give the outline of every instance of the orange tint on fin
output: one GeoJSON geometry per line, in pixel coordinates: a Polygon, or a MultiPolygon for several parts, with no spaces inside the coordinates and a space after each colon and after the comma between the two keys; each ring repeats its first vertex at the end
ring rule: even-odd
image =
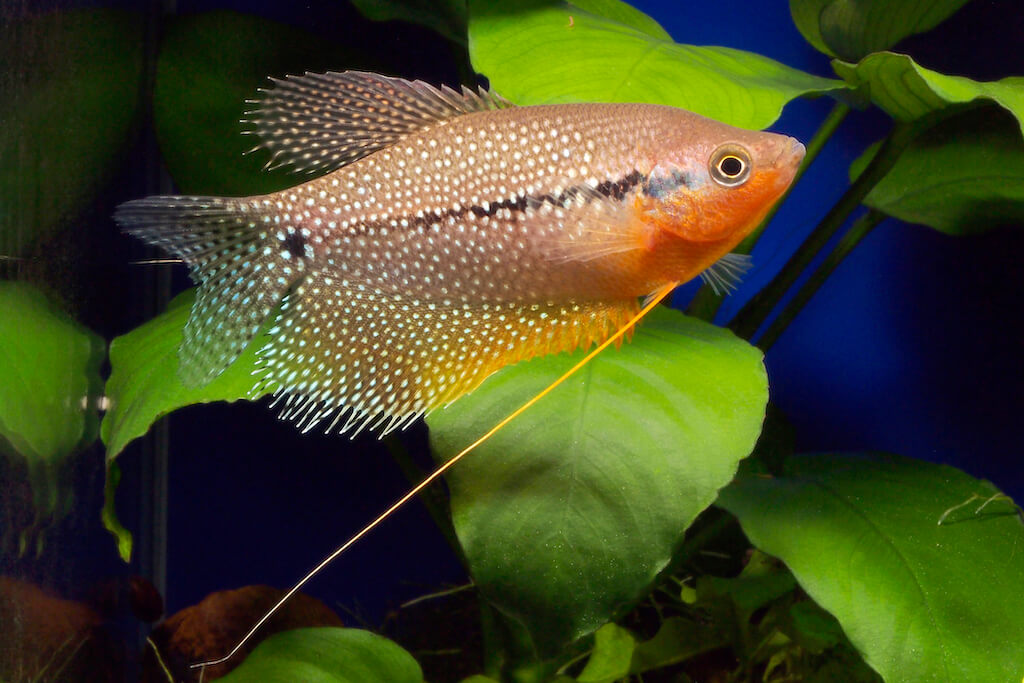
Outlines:
{"type": "Polygon", "coordinates": [[[488,304],[420,301],[344,280],[321,269],[311,272],[286,299],[280,318],[270,332],[271,340],[259,354],[264,383],[278,385],[278,395],[287,394],[283,415],[307,430],[329,418],[329,432],[380,428],[385,434],[474,389],[494,371],[521,360],[601,342],[629,321],[638,309],[636,300],[566,304],[488,304]]]}

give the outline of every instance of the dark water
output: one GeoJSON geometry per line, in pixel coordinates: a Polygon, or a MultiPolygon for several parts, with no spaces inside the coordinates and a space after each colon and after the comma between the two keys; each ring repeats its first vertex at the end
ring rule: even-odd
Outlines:
{"type": "MultiPolygon", "coordinates": [[[[106,467],[96,428],[108,364],[90,354],[162,311],[172,295],[190,285],[182,267],[132,264],[159,255],[119,234],[109,216],[123,200],[175,190],[153,123],[153,94],[162,37],[190,13],[220,9],[249,12],[294,26],[341,47],[347,56],[296,66],[292,70],[361,67],[436,81],[458,82],[461,66],[451,45],[422,28],[367,22],[343,2],[151,2],[0,2],[0,293],[0,373],[5,390],[0,396],[0,545],[0,681],[130,681],[156,673],[139,674],[151,625],[218,592],[261,584],[285,589],[333,547],[403,492],[408,482],[377,439],[300,435],[259,404],[199,406],[178,412],[122,452],[115,510],[136,539],[131,560],[125,564],[100,520],[106,467]]],[[[1024,372],[1020,358],[1019,260],[1024,242],[1019,226],[972,240],[957,240],[889,220],[870,237],[825,286],[768,357],[774,400],[795,426],[803,450],[886,450],[952,464],[992,481],[1019,500],[1024,493],[1018,430],[1024,372]]],[[[348,625],[379,627],[402,601],[466,580],[458,562],[418,502],[379,530],[308,589],[348,625]]],[[[672,3],[638,2],[682,42],[739,46],[819,74],[830,73],[826,61],[803,43],[778,4],[704,3],[683,15],[672,3]]],[[[771,277],[843,187],[847,165],[865,144],[883,134],[883,121],[868,118],[866,130],[838,134],[758,250],[758,269],[726,310],[727,315],[771,277]]],[[[1024,73],[1020,55],[1010,55],[1015,28],[998,22],[1008,11],[998,3],[975,3],[938,42],[955,49],[921,48],[927,66],[982,78],[1024,73]],[[996,36],[981,50],[958,48],[981,30],[996,36]]],[[[774,128],[807,139],[829,106],[822,101],[793,103],[774,128]]],[[[243,47],[227,29],[190,76],[243,47]]],[[[429,466],[422,426],[400,436],[415,465],[429,466]]]]}

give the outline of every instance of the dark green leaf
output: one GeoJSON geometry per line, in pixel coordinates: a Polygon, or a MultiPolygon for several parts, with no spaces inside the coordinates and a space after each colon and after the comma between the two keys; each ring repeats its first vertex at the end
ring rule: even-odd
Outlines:
{"type": "Polygon", "coordinates": [[[421,683],[423,679],[422,671],[413,657],[394,642],[365,630],[321,627],[297,629],[278,633],[259,644],[240,666],[219,680],[225,683],[320,683],[421,683]]]}
{"type": "Polygon", "coordinates": [[[0,64],[9,65],[0,84],[0,207],[0,254],[15,255],[51,232],[58,224],[76,214],[107,180],[130,138],[139,110],[139,90],[142,72],[142,15],[110,10],[52,12],[19,21],[4,16],[4,36],[0,43],[0,64]]]}
{"type": "Polygon", "coordinates": [[[813,602],[805,600],[792,605],[789,610],[789,627],[786,633],[806,650],[813,653],[820,653],[827,649],[848,642],[839,622],[829,613],[813,602]]]}
{"type": "MultiPolygon", "coordinates": [[[[752,450],[764,416],[768,389],[760,352],[727,331],[663,308],[652,312],[637,331],[635,341],[618,352],[606,352],[478,449],[450,474],[454,524],[480,592],[505,615],[526,626],[538,650],[549,653],[597,629],[639,599],[669,561],[687,526],[732,476],[739,460],[752,450]]],[[[435,454],[446,460],[558,377],[582,356],[562,354],[519,364],[494,375],[469,397],[428,418],[435,454]]]]}
{"type": "Polygon", "coordinates": [[[107,448],[107,460],[113,460],[130,441],[145,434],[155,421],[174,410],[193,404],[259,398],[250,393],[255,383],[252,373],[255,368],[256,352],[261,345],[260,336],[256,338],[237,360],[221,375],[205,386],[193,388],[185,387],[178,378],[178,349],[182,340],[182,334],[194,297],[194,290],[188,290],[174,299],[163,314],[128,333],[113,340],[110,346],[111,375],[107,382],[106,393],[111,405],[101,426],[101,436],[107,448]]]}
{"type": "Polygon", "coordinates": [[[848,60],[857,60],[873,52],[889,49],[905,37],[930,30],[958,10],[969,0],[930,0],[924,3],[917,0],[790,0],[790,10],[795,24],[805,38],[821,52],[848,60]]]}
{"type": "Polygon", "coordinates": [[[635,674],[680,663],[699,654],[728,645],[730,641],[729,635],[720,632],[718,624],[711,623],[700,623],[680,617],[669,617],[663,621],[657,633],[649,640],[638,644],[635,649],[631,670],[635,674]]]}
{"type": "Polygon", "coordinates": [[[474,68],[486,75],[497,92],[519,104],[532,104],[581,101],[644,102],[673,105],[741,127],[762,129],[776,120],[786,102],[797,97],[842,88],[842,83],[809,75],[756,54],[720,47],[701,47],[674,43],[654,21],[619,2],[606,0],[577,3],[539,0],[473,0],[470,4],[470,55],[474,68]]]}
{"type": "Polygon", "coordinates": [[[631,674],[631,663],[637,641],[629,631],[613,623],[608,623],[596,631],[594,648],[583,671],[577,677],[578,683],[613,683],[631,674]]]}
{"type": "Polygon", "coordinates": [[[836,616],[852,642],[875,670],[890,681],[1017,681],[1024,673],[1024,591],[1019,590],[1024,571],[1024,528],[1013,504],[998,498],[978,512],[981,502],[998,493],[991,484],[974,479],[955,469],[895,456],[820,455],[791,458],[782,477],[742,475],[721,492],[718,503],[737,516],[754,545],[784,561],[813,600],[836,616]]]}
{"type": "Polygon", "coordinates": [[[270,155],[258,152],[244,155],[258,143],[255,137],[242,135],[244,112],[252,107],[245,102],[256,97],[258,88],[269,86],[268,78],[309,71],[341,70],[360,65],[346,49],[294,28],[253,16],[221,11],[173,17],[166,31],[158,62],[154,101],[154,119],[164,160],[177,185],[184,193],[240,196],[270,192],[296,184],[304,178],[283,170],[268,172],[262,170],[270,155]]]}
{"type": "Polygon", "coordinates": [[[919,66],[908,55],[886,52],[870,55],[856,65],[835,60],[833,66],[837,73],[853,87],[866,89],[871,101],[899,121],[910,122],[932,114],[982,100],[990,100],[1013,114],[1024,132],[1024,77],[1012,77],[992,82],[981,82],[962,77],[945,75],[919,66]]]}
{"type": "Polygon", "coordinates": [[[734,578],[727,578],[711,576],[700,578],[698,582],[698,600],[703,601],[721,596],[728,597],[735,606],[741,619],[748,620],[755,611],[793,590],[796,586],[796,582],[792,574],[762,553],[756,551],[751,561],[740,575],[734,578]]]}
{"type": "Polygon", "coordinates": [[[424,25],[453,41],[462,44],[466,44],[467,0],[351,0],[357,9],[366,17],[374,21],[400,20],[424,25]]]}
{"type": "MultiPolygon", "coordinates": [[[[958,235],[977,233],[999,225],[1024,223],[1024,143],[1016,120],[994,105],[976,109],[936,125],[913,141],[886,176],[873,188],[864,201],[866,205],[904,221],[926,225],[947,233],[958,235]]],[[[876,144],[850,166],[851,178],[860,174],[877,150],[876,144]]]]}

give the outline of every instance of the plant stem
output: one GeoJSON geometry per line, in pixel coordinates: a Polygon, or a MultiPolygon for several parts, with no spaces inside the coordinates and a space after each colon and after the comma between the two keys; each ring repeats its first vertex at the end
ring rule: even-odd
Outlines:
{"type": "MultiPolygon", "coordinates": [[[[425,506],[432,519],[465,568],[469,566],[458,540],[450,518],[447,513],[447,499],[434,487],[429,487],[421,492],[419,497],[425,506]]],[[[390,454],[409,482],[414,484],[422,480],[425,476],[422,470],[415,464],[399,438],[395,435],[391,435],[383,441],[390,454]]]]}
{"type": "Polygon", "coordinates": [[[870,191],[894,166],[900,155],[921,129],[927,125],[923,119],[913,123],[897,123],[868,165],[837,202],[823,218],[774,279],[744,306],[728,326],[740,337],[750,339],[789,289],[808,265],[834,236],[870,191]]]}
{"type": "Polygon", "coordinates": [[[818,267],[762,335],[756,344],[765,352],[770,348],[835,269],[866,235],[887,217],[880,212],[871,209],[866,213],[858,218],[847,233],[842,237],[835,248],[818,267]]]}
{"type": "MultiPolygon", "coordinates": [[[[733,252],[750,254],[755,244],[801,177],[818,156],[824,146],[851,110],[848,105],[837,101],[806,146],[806,154],[786,194],[775,204],[756,229],[735,248],[733,252]]],[[[687,309],[687,314],[708,321],[713,319],[723,300],[723,295],[717,294],[709,285],[704,284],[699,290],[687,309]]]]}

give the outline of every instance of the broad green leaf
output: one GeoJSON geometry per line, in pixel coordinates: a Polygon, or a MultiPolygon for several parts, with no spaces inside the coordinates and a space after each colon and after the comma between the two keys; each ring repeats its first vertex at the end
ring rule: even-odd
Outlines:
{"type": "Polygon", "coordinates": [[[672,41],[671,36],[656,20],[629,4],[618,0],[576,0],[571,3],[572,7],[637,30],[659,40],[672,41]]]}
{"type": "Polygon", "coordinates": [[[105,9],[52,12],[18,20],[8,13],[3,20],[3,38],[0,42],[0,63],[6,66],[0,82],[0,206],[0,255],[19,255],[83,209],[109,178],[130,139],[139,109],[143,54],[143,15],[105,9]]]}
{"type": "Polygon", "coordinates": [[[1024,592],[1024,525],[1011,502],[1000,499],[995,487],[952,468],[889,455],[821,455],[790,458],[781,477],[742,475],[720,493],[718,503],[738,517],[746,534],[757,547],[785,561],[809,596],[836,617],[865,660],[888,681],[1019,681],[1024,674],[1024,592]],[[983,501],[995,495],[995,499],[979,510],[983,501]]]}
{"type": "Polygon", "coordinates": [[[358,629],[321,627],[296,629],[275,634],[258,645],[237,668],[218,680],[228,683],[347,683],[423,683],[423,675],[419,665],[409,653],[392,641],[368,631],[358,629]]]}
{"type": "Polygon", "coordinates": [[[467,8],[467,0],[352,0],[353,5],[366,17],[375,21],[400,20],[423,25],[437,32],[450,40],[462,44],[466,44],[467,8]]]}
{"type": "Polygon", "coordinates": [[[205,386],[189,388],[178,380],[178,348],[182,341],[182,335],[194,298],[195,290],[188,290],[172,300],[163,314],[111,342],[110,349],[111,374],[106,384],[106,393],[110,406],[101,426],[101,436],[107,448],[107,460],[113,460],[129,442],[145,434],[159,418],[177,409],[194,404],[245,399],[253,400],[266,393],[257,395],[250,393],[256,383],[252,375],[255,368],[256,353],[261,345],[259,336],[224,373],[205,386]]]}
{"type": "Polygon", "coordinates": [[[260,88],[269,86],[268,78],[309,71],[343,70],[355,66],[368,67],[365,61],[357,64],[352,54],[342,47],[292,27],[253,16],[222,11],[176,17],[169,23],[158,59],[154,101],[154,120],[164,162],[182,192],[192,194],[247,195],[271,192],[299,183],[304,178],[283,170],[269,172],[262,170],[270,155],[263,153],[244,154],[258,143],[255,137],[242,134],[246,127],[240,122],[260,88]]]}
{"type": "Polygon", "coordinates": [[[931,0],[924,2],[917,0],[790,0],[790,10],[795,24],[806,39],[821,52],[848,60],[857,60],[871,53],[889,49],[908,36],[924,32],[936,26],[962,7],[969,0],[931,0]]]}
{"type": "Polygon", "coordinates": [[[613,683],[631,674],[631,663],[637,641],[629,631],[613,623],[608,623],[595,632],[595,645],[584,669],[577,677],[578,683],[613,683]]]}
{"type": "Polygon", "coordinates": [[[41,292],[27,283],[0,281],[0,382],[0,435],[19,455],[34,463],[56,463],[95,439],[98,425],[97,404],[101,382],[99,372],[105,353],[105,342],[65,314],[41,292]]]}
{"type": "MultiPolygon", "coordinates": [[[[1024,224],[1024,142],[1017,122],[998,107],[988,106],[975,109],[935,125],[912,142],[886,176],[873,188],[864,201],[866,205],[906,222],[926,225],[946,233],[956,235],[973,234],[1001,225],[1024,224]]],[[[859,176],[878,148],[876,144],[851,165],[851,178],[859,176]]]]}
{"type": "Polygon", "coordinates": [[[655,22],[613,0],[567,3],[554,0],[470,0],[469,49],[474,68],[484,74],[496,91],[520,105],[579,101],[642,102],[673,105],[744,128],[764,128],[776,120],[785,104],[794,98],[844,88],[841,82],[812,76],[756,54],[723,47],[701,47],[674,43],[655,22]]]}
{"type": "Polygon", "coordinates": [[[15,460],[8,472],[25,471],[32,495],[32,508],[0,525],[0,534],[7,543],[14,543],[16,535],[22,553],[34,544],[38,551],[42,542],[41,532],[54,520],[62,517],[71,506],[73,491],[68,485],[68,466],[71,455],[96,440],[98,420],[97,406],[101,388],[100,371],[106,348],[104,341],[69,317],[39,291],[27,283],[0,282],[0,446],[0,458],[15,460]]]}
{"type": "Polygon", "coordinates": [[[922,67],[906,55],[889,52],[872,54],[856,64],[833,60],[833,66],[837,74],[855,88],[865,88],[871,101],[899,121],[914,121],[930,114],[982,100],[990,100],[1013,114],[1024,132],[1024,77],[1009,77],[995,82],[980,82],[963,77],[946,75],[922,67]]]}
{"type": "MultiPolygon", "coordinates": [[[[767,399],[767,383],[760,352],[729,332],[667,309],[657,309],[640,325],[633,342],[619,351],[607,351],[475,451],[449,474],[454,524],[475,581],[483,596],[507,617],[525,626],[542,657],[594,631],[640,599],[669,561],[687,527],[734,474],[738,461],[751,451],[759,433],[767,399]]],[[[439,459],[447,459],[549,384],[582,357],[579,353],[539,358],[498,372],[471,395],[428,418],[434,451],[439,459]]]]}

